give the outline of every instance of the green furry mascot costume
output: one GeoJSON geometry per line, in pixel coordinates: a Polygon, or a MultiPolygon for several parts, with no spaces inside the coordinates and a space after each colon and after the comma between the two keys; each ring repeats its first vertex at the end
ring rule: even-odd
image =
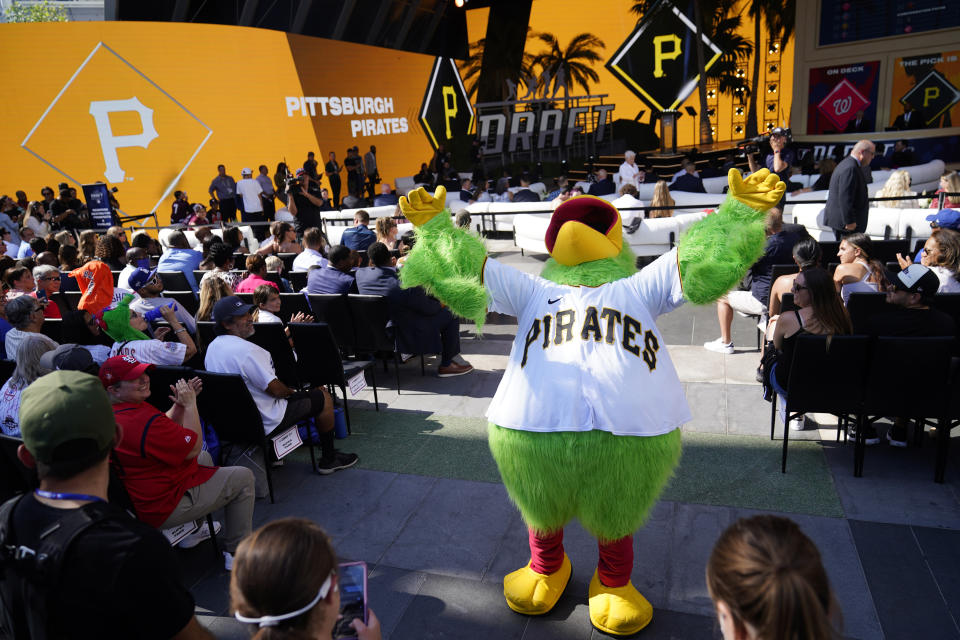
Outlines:
{"type": "Polygon", "coordinates": [[[712,302],[730,290],[761,255],[765,245],[764,212],[781,198],[786,186],[765,169],[744,180],[735,168],[729,172],[729,194],[719,210],[693,225],[674,248],[638,273],[634,255],[623,239],[620,214],[607,200],[579,195],[558,205],[544,238],[551,256],[538,279],[488,259],[481,239],[451,224],[443,186],[432,196],[421,188],[400,199],[401,210],[416,225],[418,240],[400,273],[403,287],[422,286],[455,313],[482,326],[488,309],[517,316],[519,329],[503,379],[488,410],[490,447],[505,485],[529,529],[531,562],[504,577],[504,595],[511,610],[530,615],[544,614],[554,606],[570,579],[571,563],[563,548],[563,526],[575,517],[599,540],[599,561],[589,588],[590,621],[602,632],[627,636],[645,627],[652,618],[652,605],[629,583],[633,564],[632,535],[644,522],[679,461],[681,451],[680,426],[691,418],[681,387],[654,320],[688,300],[698,305],[712,302]]]}

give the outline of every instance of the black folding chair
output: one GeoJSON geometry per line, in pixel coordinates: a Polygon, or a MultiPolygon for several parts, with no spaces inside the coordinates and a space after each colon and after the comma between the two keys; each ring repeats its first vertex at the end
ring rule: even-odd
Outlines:
{"type": "Polygon", "coordinates": [[[215,331],[216,324],[211,321],[197,321],[197,327],[198,349],[202,351],[205,354],[207,348],[212,341],[217,337],[215,331]]]}
{"type": "Polygon", "coordinates": [[[821,249],[821,254],[822,256],[821,261],[824,263],[828,263],[833,262],[833,259],[836,258],[839,250],[840,242],[838,241],[818,241],[821,249]]]}
{"type": "Polygon", "coordinates": [[[284,271],[288,274],[293,271],[293,263],[298,254],[294,253],[279,253],[275,255],[280,259],[281,259],[284,265],[284,271]]]}
{"type": "Polygon", "coordinates": [[[164,297],[173,299],[190,314],[195,316],[199,307],[197,298],[193,291],[188,289],[183,291],[163,291],[161,295],[164,297]]]}
{"type": "Polygon", "coordinates": [[[67,272],[61,272],[61,285],[60,292],[70,292],[79,291],[79,285],[74,277],[69,276],[67,272]]]}
{"type": "Polygon", "coordinates": [[[778,264],[772,265],[770,281],[771,285],[781,276],[796,273],[799,271],[799,267],[794,263],[789,264],[778,264]]]}
{"type": "Polygon", "coordinates": [[[202,278],[208,272],[204,270],[194,270],[193,273],[196,282],[198,286],[198,289],[202,278]]]}
{"type": "Polygon", "coordinates": [[[35,469],[30,469],[24,466],[17,456],[17,450],[22,443],[22,439],[4,435],[0,435],[0,473],[0,500],[5,501],[13,496],[33,490],[38,486],[38,478],[35,469]]]}
{"type": "Polygon", "coordinates": [[[65,316],[74,311],[76,311],[76,304],[68,296],[66,292],[61,289],[61,291],[50,296],[49,298],[52,303],[56,304],[60,311],[61,316],[65,316]]]}
{"type": "Polygon", "coordinates": [[[898,307],[886,304],[886,293],[853,292],[850,296],[847,305],[847,310],[850,317],[854,333],[865,333],[865,328],[871,317],[897,309],[898,307]]]}
{"type": "Polygon", "coordinates": [[[954,357],[951,361],[951,370],[948,391],[947,416],[938,429],[935,475],[935,482],[943,483],[945,479],[945,472],[948,459],[948,452],[950,440],[950,431],[960,424],[960,358],[954,357]]]}
{"type": "Polygon", "coordinates": [[[340,294],[308,294],[308,299],[310,307],[316,321],[328,323],[339,346],[343,349],[355,350],[356,342],[356,331],[354,321],[348,304],[346,295],[340,294]]]}
{"type": "Polygon", "coordinates": [[[78,291],[61,291],[59,295],[63,295],[66,299],[66,303],[70,311],[76,310],[82,296],[82,292],[78,291]]]}
{"type": "Polygon", "coordinates": [[[53,318],[46,318],[41,326],[41,333],[52,339],[59,344],[63,342],[63,331],[62,327],[63,323],[63,319],[53,318]]]}
{"type": "Polygon", "coordinates": [[[874,239],[871,258],[879,261],[883,263],[892,262],[897,263],[897,253],[907,255],[910,249],[910,241],[903,239],[888,239],[878,241],[874,239]]]}
{"type": "Polygon", "coordinates": [[[113,286],[116,287],[118,286],[119,278],[121,272],[119,271],[111,271],[113,279],[113,286]]]}
{"type": "Polygon", "coordinates": [[[16,367],[16,360],[5,360],[0,360],[0,385],[6,382],[12,375],[16,367]]]}
{"type": "MultiPolygon", "coordinates": [[[[346,299],[356,327],[355,350],[359,352],[375,354],[380,353],[390,353],[393,357],[396,373],[398,396],[400,392],[400,381],[399,370],[400,360],[395,337],[388,331],[387,326],[390,321],[389,302],[385,297],[376,295],[369,295],[349,294],[346,299]]],[[[384,363],[386,368],[386,359],[384,363]]]]}
{"type": "MultiPolygon", "coordinates": [[[[781,471],[785,474],[788,449],[789,421],[809,412],[829,413],[838,416],[837,441],[851,414],[860,417],[864,387],[863,373],[865,369],[870,338],[863,336],[826,336],[806,334],[797,337],[788,381],[784,427],[781,471]]],[[[771,439],[774,438],[778,399],[775,392],[772,399],[771,420],[771,439]]],[[[858,428],[858,439],[862,436],[863,428],[858,428]]]]}
{"type": "Polygon", "coordinates": [[[284,292],[284,287],[280,275],[272,272],[268,272],[263,275],[264,279],[276,285],[278,292],[284,292]]]}
{"type": "Polygon", "coordinates": [[[309,272],[303,271],[287,271],[286,276],[289,281],[294,292],[299,292],[306,288],[308,279],[309,272]]]}
{"type": "Polygon", "coordinates": [[[172,406],[170,386],[174,384],[181,379],[189,380],[197,375],[196,371],[190,367],[158,365],[149,371],[151,394],[147,402],[161,411],[166,412],[172,406]]]}
{"type": "Polygon", "coordinates": [[[956,324],[960,327],[960,293],[939,293],[934,296],[932,306],[952,316],[956,324]]]}
{"type": "Polygon", "coordinates": [[[310,304],[305,294],[301,293],[280,293],[281,306],[279,314],[284,321],[288,321],[294,314],[301,313],[308,315],[312,315],[310,304]]]}
{"type": "Polygon", "coordinates": [[[188,290],[193,291],[184,273],[180,271],[159,271],[158,274],[165,290],[170,291],[183,291],[188,290]]]}
{"type": "Polygon", "coordinates": [[[255,332],[248,340],[269,352],[273,360],[275,371],[278,379],[288,386],[294,389],[301,389],[301,384],[297,367],[297,361],[284,330],[283,324],[277,323],[255,323],[255,332]]]}
{"type": "Polygon", "coordinates": [[[345,415],[349,433],[351,425],[348,404],[347,383],[352,377],[369,369],[371,371],[372,385],[375,401],[375,409],[379,411],[375,372],[375,360],[344,360],[328,323],[290,323],[289,328],[299,355],[298,364],[300,379],[314,387],[329,385],[339,386],[343,395],[345,415]]]}

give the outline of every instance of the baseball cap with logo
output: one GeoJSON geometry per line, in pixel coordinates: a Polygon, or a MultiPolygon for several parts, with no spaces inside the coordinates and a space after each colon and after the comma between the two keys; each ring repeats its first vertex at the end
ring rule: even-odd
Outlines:
{"type": "Polygon", "coordinates": [[[960,211],[954,209],[946,208],[927,216],[926,220],[930,221],[932,226],[940,228],[947,228],[960,231],[960,211]]]}
{"type": "Polygon", "coordinates": [[[156,275],[158,271],[157,269],[149,270],[141,267],[134,270],[132,274],[128,278],[128,282],[130,287],[133,291],[137,291],[152,281],[156,275]]]}
{"type": "Polygon", "coordinates": [[[111,446],[116,432],[116,426],[110,401],[103,387],[95,377],[78,371],[56,371],[39,378],[23,391],[19,413],[19,423],[25,447],[38,462],[49,465],[80,460],[103,451],[111,446]],[[76,446],[60,447],[69,443],[76,446]]]}
{"type": "Polygon", "coordinates": [[[298,177],[302,176],[305,174],[305,170],[301,168],[297,168],[295,172],[295,176],[298,177]]]}
{"type": "Polygon", "coordinates": [[[888,272],[887,277],[896,290],[905,291],[911,293],[919,293],[925,297],[930,297],[937,293],[940,286],[940,281],[936,274],[926,266],[919,264],[912,264],[898,273],[888,272]]]}
{"type": "Polygon", "coordinates": [[[252,169],[247,167],[246,167],[241,170],[241,175],[252,175],[252,169]]]}
{"type": "Polygon", "coordinates": [[[62,370],[87,371],[94,363],[90,351],[82,346],[75,344],[65,344],[59,346],[55,349],[47,352],[42,355],[39,361],[40,366],[53,371],[62,370]]]}
{"type": "Polygon", "coordinates": [[[99,372],[99,377],[102,383],[105,388],[122,381],[134,380],[138,378],[145,372],[153,368],[154,365],[140,362],[130,355],[118,355],[107,359],[101,366],[99,372]]]}
{"type": "Polygon", "coordinates": [[[244,315],[253,311],[256,306],[252,304],[245,304],[243,300],[236,296],[227,296],[219,300],[214,306],[211,320],[212,319],[216,324],[215,330],[218,335],[224,332],[222,324],[226,319],[244,315]]]}
{"type": "Polygon", "coordinates": [[[770,135],[773,136],[784,136],[786,135],[786,131],[784,128],[780,127],[775,127],[770,131],[770,135]]]}

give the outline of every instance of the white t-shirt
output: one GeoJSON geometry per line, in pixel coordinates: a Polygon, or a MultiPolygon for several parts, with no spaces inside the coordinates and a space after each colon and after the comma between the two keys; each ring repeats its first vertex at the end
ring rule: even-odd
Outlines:
{"type": "Polygon", "coordinates": [[[212,372],[238,374],[242,376],[261,414],[265,431],[268,435],[282,420],[287,406],[287,400],[270,396],[266,391],[269,384],[277,378],[272,358],[268,351],[248,341],[232,335],[220,335],[209,344],[205,358],[205,369],[212,372]]]}
{"type": "Polygon", "coordinates": [[[93,360],[97,365],[101,365],[111,356],[112,348],[104,345],[94,344],[96,345],[82,345],[84,349],[86,349],[90,353],[93,360]]]}
{"type": "Polygon", "coordinates": [[[263,212],[262,201],[259,196],[263,191],[262,186],[255,180],[251,178],[242,178],[237,184],[237,192],[243,199],[243,206],[245,211],[250,212],[263,212]]]}
{"type": "Polygon", "coordinates": [[[294,271],[309,271],[310,268],[315,265],[323,266],[327,263],[327,259],[323,257],[321,253],[313,249],[307,248],[294,258],[292,266],[294,271]]]}
{"type": "Polygon", "coordinates": [[[943,266],[930,266],[930,270],[936,274],[940,281],[938,293],[960,293],[960,281],[957,280],[957,273],[943,266]]]}
{"type": "Polygon", "coordinates": [[[110,357],[121,355],[131,355],[140,362],[158,365],[169,365],[178,366],[183,364],[187,349],[185,345],[179,342],[166,342],[154,339],[135,340],[124,343],[114,342],[110,352],[110,357]]]}
{"type": "Polygon", "coordinates": [[[0,430],[5,435],[18,438],[21,437],[19,425],[19,410],[23,391],[27,385],[20,383],[14,383],[13,378],[9,378],[0,390],[0,430]]]}
{"type": "Polygon", "coordinates": [[[282,323],[282,319],[269,311],[264,309],[260,309],[258,313],[256,322],[261,323],[282,323]]]}
{"type": "Polygon", "coordinates": [[[624,161],[619,167],[618,171],[621,183],[621,185],[630,184],[636,187],[639,187],[638,180],[640,169],[636,164],[631,165],[624,161]]]}
{"type": "Polygon", "coordinates": [[[653,436],[668,433],[692,419],[683,390],[654,319],[684,303],[675,249],[633,276],[596,287],[576,287],[557,284],[487,259],[483,273],[491,310],[518,317],[519,328],[506,370],[487,413],[489,420],[505,428],[533,431],[586,431],[597,429],[620,435],[653,436]]]}
{"type": "Polygon", "coordinates": [[[162,297],[148,298],[138,297],[130,303],[130,309],[142,315],[153,309],[157,309],[172,303],[175,315],[178,321],[186,328],[188,332],[194,335],[196,334],[196,321],[190,313],[172,298],[167,298],[162,297]]]}
{"type": "Polygon", "coordinates": [[[137,270],[138,266],[127,264],[121,271],[118,276],[117,287],[124,289],[131,289],[128,280],[130,276],[137,270]]]}

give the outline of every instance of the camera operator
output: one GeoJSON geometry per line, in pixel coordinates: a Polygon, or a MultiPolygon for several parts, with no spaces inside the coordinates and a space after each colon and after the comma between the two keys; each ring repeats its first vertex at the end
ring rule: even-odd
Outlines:
{"type": "MultiPolygon", "coordinates": [[[[779,179],[785,183],[789,182],[791,167],[796,162],[796,154],[788,145],[788,131],[780,127],[775,127],[771,132],[769,138],[770,152],[765,159],[765,165],[770,172],[778,175],[779,179]]],[[[756,161],[755,153],[747,152],[747,158],[751,172],[755,172],[761,168],[756,161]]]]}
{"type": "Polygon", "coordinates": [[[298,235],[302,235],[305,230],[311,227],[321,227],[321,218],[320,211],[324,204],[323,200],[318,195],[314,195],[308,185],[303,169],[297,169],[295,177],[287,180],[286,189],[288,196],[288,210],[296,219],[295,225],[298,235]]]}

